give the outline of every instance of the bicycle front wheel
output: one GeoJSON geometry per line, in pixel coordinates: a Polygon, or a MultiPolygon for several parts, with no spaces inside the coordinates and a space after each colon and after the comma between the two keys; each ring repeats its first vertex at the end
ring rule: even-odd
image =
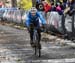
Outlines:
{"type": "Polygon", "coordinates": [[[35,55],[38,54],[39,58],[41,56],[41,52],[40,45],[41,47],[39,40],[39,36],[37,32],[34,32],[33,39],[33,41],[35,45],[35,55]]]}

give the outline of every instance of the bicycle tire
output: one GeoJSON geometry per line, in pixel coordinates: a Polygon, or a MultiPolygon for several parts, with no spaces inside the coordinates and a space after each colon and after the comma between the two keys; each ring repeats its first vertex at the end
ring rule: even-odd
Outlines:
{"type": "Polygon", "coordinates": [[[41,49],[39,47],[39,57],[41,57],[41,49]]]}
{"type": "Polygon", "coordinates": [[[35,48],[35,56],[37,51],[36,48],[35,46],[35,48]]]}
{"type": "MultiPolygon", "coordinates": [[[[36,44],[36,34],[34,30],[33,39],[34,44],[36,44]]],[[[34,50],[35,54],[35,56],[37,52],[36,47],[35,45],[34,50]]]]}
{"type": "Polygon", "coordinates": [[[35,41],[34,45],[35,43],[35,55],[36,55],[38,50],[39,54],[38,56],[40,57],[41,56],[41,52],[40,48],[37,48],[36,44],[40,44],[39,39],[38,33],[34,31],[33,40],[34,43],[35,41]]]}

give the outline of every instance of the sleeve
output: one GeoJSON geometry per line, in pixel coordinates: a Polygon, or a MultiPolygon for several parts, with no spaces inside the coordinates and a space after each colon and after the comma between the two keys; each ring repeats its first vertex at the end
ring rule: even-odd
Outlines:
{"type": "Polygon", "coordinates": [[[46,24],[46,21],[42,15],[42,13],[41,15],[38,11],[37,13],[40,19],[42,24],[46,24]]]}
{"type": "Polygon", "coordinates": [[[29,27],[30,21],[29,15],[28,14],[25,22],[25,23],[27,27],[29,27]]]}

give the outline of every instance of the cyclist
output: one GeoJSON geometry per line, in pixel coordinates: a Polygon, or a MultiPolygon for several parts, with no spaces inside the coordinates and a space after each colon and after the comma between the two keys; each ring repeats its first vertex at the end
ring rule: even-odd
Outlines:
{"type": "Polygon", "coordinates": [[[43,17],[37,10],[35,7],[32,7],[27,16],[26,23],[26,25],[30,34],[30,43],[33,48],[35,46],[33,42],[33,29],[30,29],[31,26],[30,25],[31,23],[34,24],[35,27],[37,27],[37,31],[39,36],[39,41],[40,43],[41,35],[40,26],[39,19],[40,17],[41,22],[43,27],[45,27],[46,21],[43,17]]]}

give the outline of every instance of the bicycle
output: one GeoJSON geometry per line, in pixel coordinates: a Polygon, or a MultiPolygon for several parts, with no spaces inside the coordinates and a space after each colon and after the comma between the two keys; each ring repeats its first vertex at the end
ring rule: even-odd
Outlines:
{"type": "Polygon", "coordinates": [[[34,49],[33,47],[35,55],[37,55],[37,52],[39,57],[41,56],[41,47],[40,49],[41,45],[39,41],[39,36],[37,31],[37,27],[34,27],[33,23],[32,25],[31,23],[31,28],[33,28],[33,37],[34,49]]]}

